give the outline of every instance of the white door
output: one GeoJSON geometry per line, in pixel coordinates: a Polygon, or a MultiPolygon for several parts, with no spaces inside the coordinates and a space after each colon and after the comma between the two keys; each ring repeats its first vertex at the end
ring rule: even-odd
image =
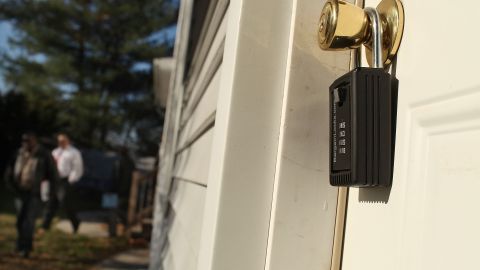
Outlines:
{"type": "MultiPolygon", "coordinates": [[[[480,80],[478,64],[480,60],[477,46],[480,41],[480,1],[415,0],[405,0],[405,31],[398,56],[397,75],[400,82],[395,167],[393,185],[390,190],[351,188],[349,194],[343,257],[343,270],[388,270],[392,269],[427,270],[480,269],[478,258],[480,250],[480,198],[477,193],[480,188],[480,80]]],[[[365,6],[376,7],[377,1],[366,0],[365,6]]]]}

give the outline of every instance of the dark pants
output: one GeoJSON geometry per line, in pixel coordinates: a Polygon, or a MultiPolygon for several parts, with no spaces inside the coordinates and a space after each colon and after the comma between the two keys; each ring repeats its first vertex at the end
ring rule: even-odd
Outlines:
{"type": "Polygon", "coordinates": [[[27,193],[20,195],[20,197],[16,199],[17,213],[17,221],[16,225],[18,238],[16,247],[18,251],[22,251],[29,252],[33,249],[33,239],[35,228],[35,222],[38,215],[41,209],[41,200],[39,196],[35,196],[27,193]]]}
{"type": "Polygon", "coordinates": [[[77,216],[77,210],[75,206],[74,187],[69,183],[67,178],[62,178],[57,188],[57,192],[56,196],[52,197],[52,201],[48,202],[48,206],[45,212],[42,228],[49,229],[52,221],[56,213],[62,206],[65,212],[72,225],[73,230],[75,233],[78,229],[80,222],[77,216]]]}

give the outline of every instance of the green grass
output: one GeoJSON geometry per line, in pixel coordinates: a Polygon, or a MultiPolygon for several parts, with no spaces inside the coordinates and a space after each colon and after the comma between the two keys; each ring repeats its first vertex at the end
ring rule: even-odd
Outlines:
{"type": "Polygon", "coordinates": [[[55,229],[45,233],[44,235],[35,237],[34,250],[29,259],[23,259],[13,253],[16,237],[15,222],[15,218],[12,214],[4,215],[0,215],[0,269],[17,270],[15,269],[64,270],[89,269],[100,261],[128,248],[128,243],[126,239],[122,237],[114,238],[95,238],[79,235],[71,235],[55,229]]]}

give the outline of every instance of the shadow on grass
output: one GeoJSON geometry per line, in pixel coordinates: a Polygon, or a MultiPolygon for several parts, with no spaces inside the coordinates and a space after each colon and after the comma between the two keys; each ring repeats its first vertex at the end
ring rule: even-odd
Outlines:
{"type": "Polygon", "coordinates": [[[13,253],[16,236],[14,215],[8,214],[0,214],[0,269],[7,269],[11,270],[24,269],[52,270],[63,269],[67,270],[86,269],[92,268],[97,263],[121,251],[125,250],[129,247],[126,238],[121,237],[115,238],[95,238],[79,235],[71,235],[55,229],[40,236],[36,236],[34,244],[35,248],[29,259],[23,259],[13,253]]]}

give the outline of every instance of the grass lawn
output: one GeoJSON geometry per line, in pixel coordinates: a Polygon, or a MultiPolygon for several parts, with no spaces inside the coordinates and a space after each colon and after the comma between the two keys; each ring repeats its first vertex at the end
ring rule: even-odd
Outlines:
{"type": "Polygon", "coordinates": [[[53,229],[42,236],[35,236],[34,250],[29,259],[22,259],[13,252],[15,244],[16,235],[15,224],[15,216],[10,214],[0,214],[0,269],[17,270],[17,269],[54,270],[67,270],[78,269],[84,270],[90,268],[100,261],[109,257],[112,255],[128,248],[128,243],[126,239],[122,237],[114,238],[94,238],[78,235],[71,235],[55,229],[53,229]]]}

